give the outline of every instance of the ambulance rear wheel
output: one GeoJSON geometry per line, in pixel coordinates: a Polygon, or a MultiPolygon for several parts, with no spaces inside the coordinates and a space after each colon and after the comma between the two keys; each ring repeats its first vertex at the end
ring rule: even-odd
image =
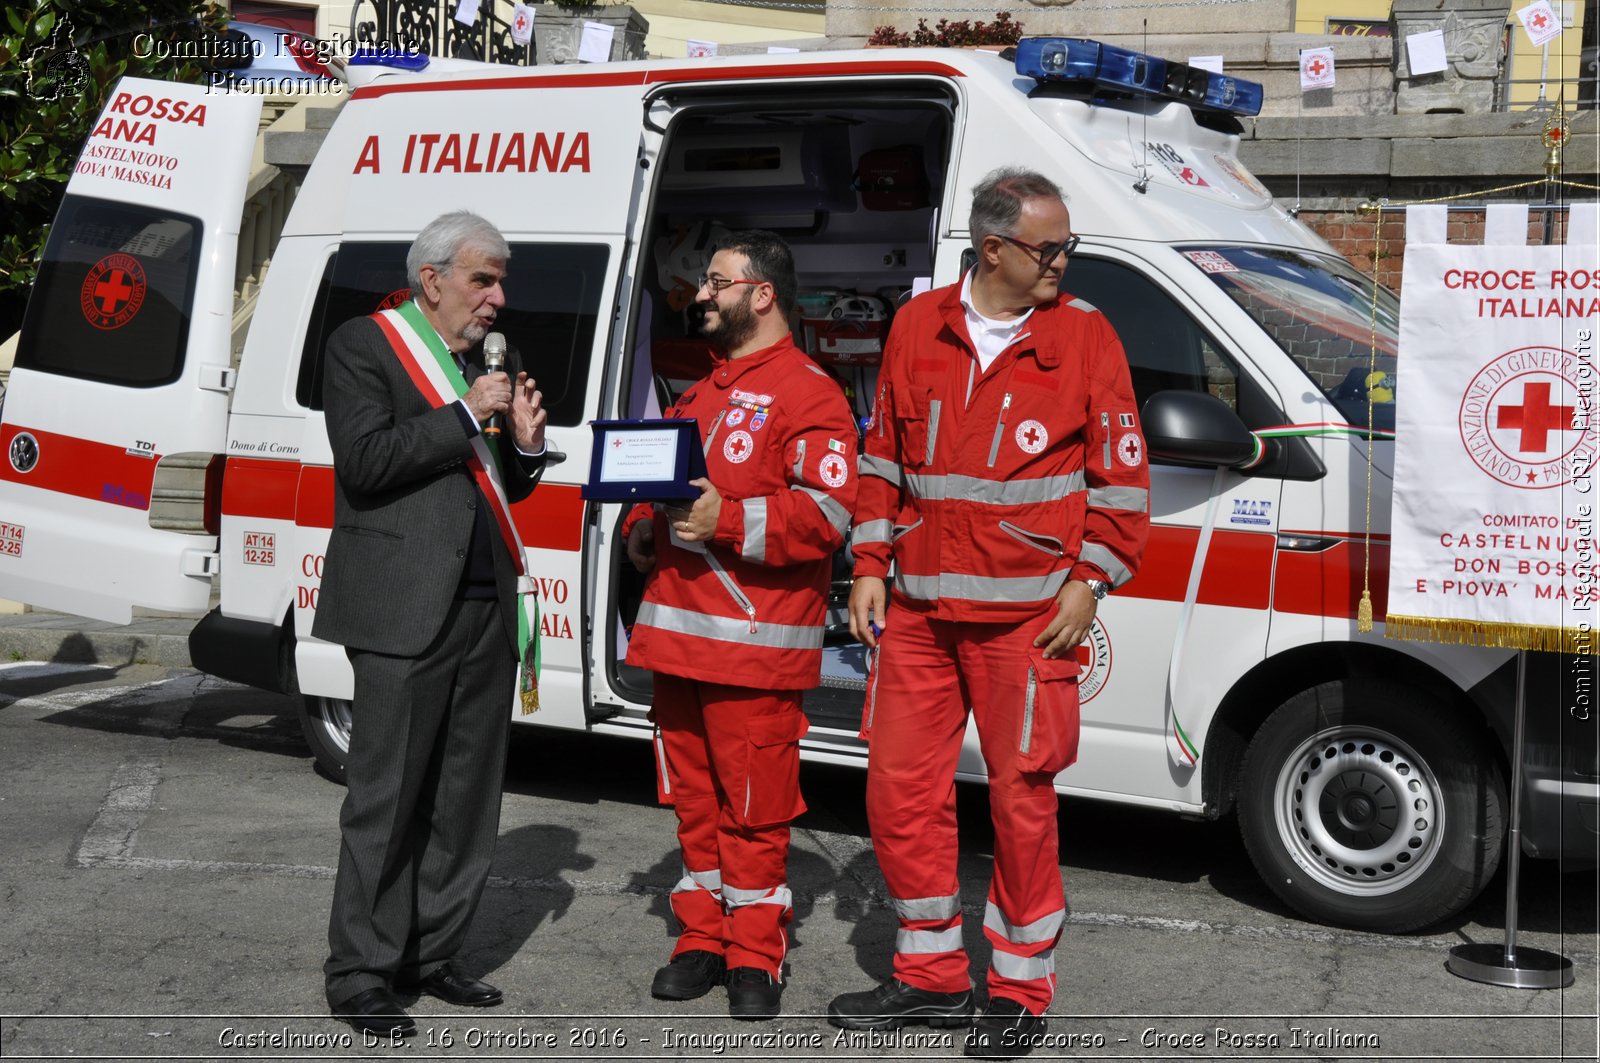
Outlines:
{"type": "Polygon", "coordinates": [[[351,701],[345,699],[304,695],[302,699],[301,723],[304,736],[312,752],[316,766],[328,777],[341,784],[346,782],[345,764],[348,756],[351,730],[351,701]]]}
{"type": "Polygon", "coordinates": [[[1239,821],[1245,845],[1260,874],[1278,897],[1303,915],[1322,922],[1387,933],[1400,933],[1431,925],[1458,913],[1477,896],[1496,871],[1502,848],[1506,791],[1497,761],[1484,736],[1456,713],[1420,692],[1377,682],[1349,680],[1327,683],[1296,695],[1269,715],[1245,752],[1238,796],[1239,821]]]}

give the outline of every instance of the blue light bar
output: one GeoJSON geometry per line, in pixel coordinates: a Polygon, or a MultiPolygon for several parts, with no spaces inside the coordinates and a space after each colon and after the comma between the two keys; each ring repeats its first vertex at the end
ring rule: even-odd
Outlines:
{"type": "Polygon", "coordinates": [[[1264,95],[1260,84],[1090,40],[1069,38],[1037,37],[1022,39],[1016,47],[1015,66],[1017,73],[1043,83],[1053,81],[1090,83],[1101,89],[1184,102],[1194,108],[1246,116],[1260,113],[1264,95]]]}
{"type": "Polygon", "coordinates": [[[414,72],[422,71],[429,65],[430,59],[426,53],[387,45],[376,46],[363,44],[347,59],[351,65],[362,66],[382,66],[414,72]]]}

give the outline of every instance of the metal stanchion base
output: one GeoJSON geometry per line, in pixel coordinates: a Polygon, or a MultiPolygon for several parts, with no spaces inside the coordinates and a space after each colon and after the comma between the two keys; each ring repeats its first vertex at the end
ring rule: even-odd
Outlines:
{"type": "Polygon", "coordinates": [[[1508,988],[1539,989],[1563,988],[1574,983],[1573,963],[1564,956],[1537,948],[1517,947],[1512,965],[1506,965],[1506,949],[1503,944],[1474,943],[1453,947],[1444,966],[1453,974],[1472,981],[1508,988]]]}

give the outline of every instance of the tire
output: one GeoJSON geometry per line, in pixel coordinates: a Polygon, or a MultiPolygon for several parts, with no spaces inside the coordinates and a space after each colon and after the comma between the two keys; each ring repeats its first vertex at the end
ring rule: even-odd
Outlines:
{"type": "Polygon", "coordinates": [[[301,717],[302,732],[313,755],[316,767],[334,781],[342,785],[346,782],[345,764],[348,754],[351,729],[351,701],[344,699],[303,695],[301,717]]]}
{"type": "Polygon", "coordinates": [[[1463,910],[1495,875],[1502,849],[1506,792],[1498,761],[1480,730],[1437,701],[1417,691],[1375,681],[1345,680],[1323,684],[1290,698],[1267,718],[1249,745],[1242,763],[1238,804],[1241,834],[1252,861],[1272,892],[1297,912],[1320,922],[1385,933],[1408,932],[1439,922],[1463,910]]]}

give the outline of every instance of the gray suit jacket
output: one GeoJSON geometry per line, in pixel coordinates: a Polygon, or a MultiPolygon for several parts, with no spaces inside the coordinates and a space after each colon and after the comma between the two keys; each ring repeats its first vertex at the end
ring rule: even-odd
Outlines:
{"type": "MultiPolygon", "coordinates": [[[[323,398],[336,476],[334,524],[327,551],[313,635],[352,648],[399,656],[419,655],[438,635],[461,581],[477,507],[487,504],[465,464],[473,449],[458,412],[450,405],[433,409],[413,383],[374,321],[361,317],[341,325],[328,340],[323,398]]],[[[500,438],[505,493],[513,503],[528,496],[542,472],[543,458],[521,458],[507,431],[500,438]]],[[[514,653],[521,654],[516,642],[515,567],[497,531],[491,537],[503,624],[514,653]]],[[[482,374],[480,350],[468,351],[467,382],[482,374]]],[[[506,366],[514,381],[519,365],[512,350],[506,366]]]]}

